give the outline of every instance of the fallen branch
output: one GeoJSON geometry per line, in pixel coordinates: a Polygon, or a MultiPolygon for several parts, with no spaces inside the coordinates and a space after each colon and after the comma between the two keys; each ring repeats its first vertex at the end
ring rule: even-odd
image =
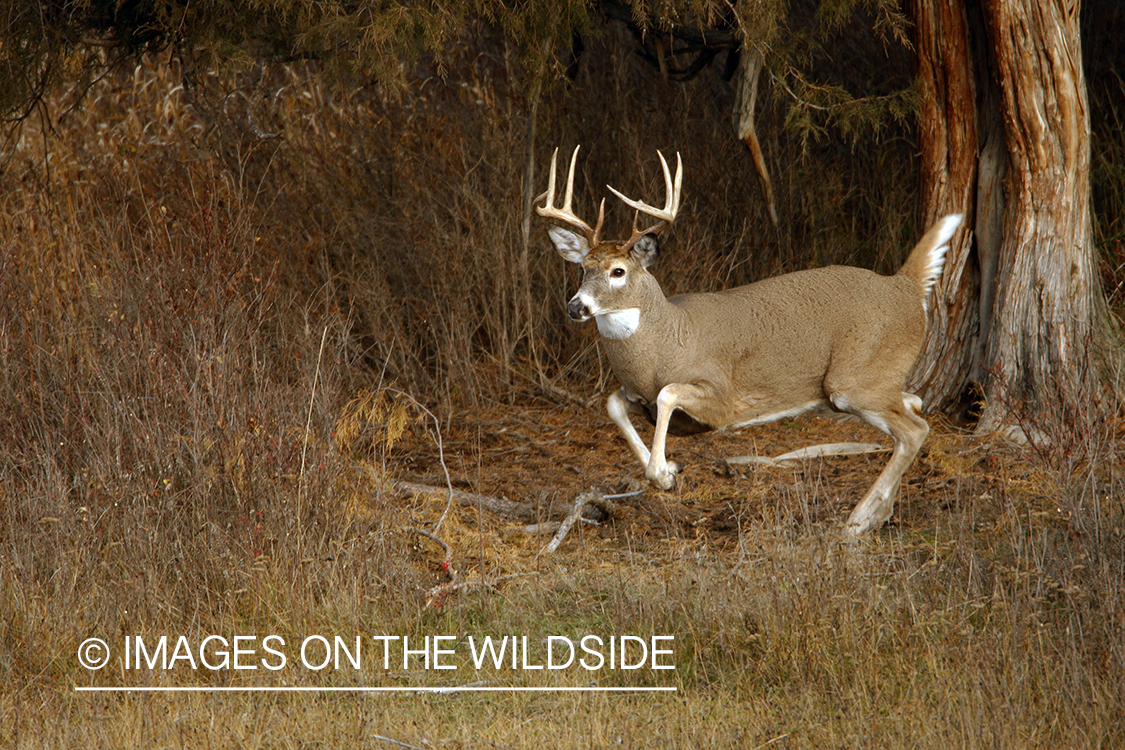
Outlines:
{"type": "Polygon", "coordinates": [[[543,535],[556,533],[561,525],[559,521],[544,522],[526,525],[523,528],[524,533],[531,535],[543,535]]]}
{"type": "Polygon", "coordinates": [[[548,553],[554,553],[566,537],[573,526],[580,518],[584,510],[588,507],[593,507],[593,501],[598,498],[597,493],[589,492],[578,495],[570,513],[561,523],[554,537],[546,547],[544,551],[548,553]]]}
{"type": "MultiPolygon", "coordinates": [[[[523,528],[524,533],[531,535],[552,535],[556,533],[562,525],[562,521],[550,521],[541,523],[525,525],[523,528]]],[[[582,517],[577,520],[585,524],[593,526],[601,526],[600,522],[591,518],[582,517]]],[[[590,507],[596,507],[592,503],[590,507]]]]}
{"type": "Polygon", "coordinates": [[[789,452],[775,458],[759,456],[746,456],[728,457],[724,459],[728,465],[749,465],[782,466],[790,465],[795,461],[828,456],[841,456],[888,452],[892,449],[876,444],[852,443],[831,443],[812,446],[789,452]]]}
{"type": "Polygon", "coordinates": [[[409,493],[414,496],[420,495],[433,494],[449,497],[460,505],[481,508],[497,514],[520,519],[526,519],[534,517],[534,508],[529,504],[516,502],[503,497],[499,498],[453,489],[402,481],[395,483],[396,490],[409,493]]]}
{"type": "MultiPolygon", "coordinates": [[[[581,494],[578,499],[583,499],[582,511],[588,509],[600,511],[602,517],[597,519],[586,517],[579,513],[577,519],[573,521],[577,501],[567,518],[572,526],[576,521],[595,526],[600,526],[602,521],[620,516],[620,510],[614,500],[643,494],[645,490],[638,490],[633,492],[607,495],[600,495],[594,492],[581,494]]],[[[566,532],[561,530],[565,521],[550,521],[526,525],[523,530],[529,535],[562,533],[564,537],[566,532]]]]}

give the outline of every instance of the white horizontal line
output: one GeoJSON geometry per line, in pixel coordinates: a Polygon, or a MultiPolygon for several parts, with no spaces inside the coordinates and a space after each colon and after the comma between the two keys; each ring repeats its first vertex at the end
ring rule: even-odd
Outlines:
{"type": "Polygon", "coordinates": [[[354,692],[419,693],[496,692],[676,692],[678,687],[499,687],[477,686],[425,687],[313,687],[291,686],[180,686],[87,687],[75,686],[75,692],[354,692]]]}

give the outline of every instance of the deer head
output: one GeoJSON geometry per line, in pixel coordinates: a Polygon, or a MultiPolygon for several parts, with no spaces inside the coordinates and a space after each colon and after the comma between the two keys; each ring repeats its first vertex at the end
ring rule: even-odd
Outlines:
{"type": "Polygon", "coordinates": [[[583,266],[583,281],[578,291],[567,305],[568,315],[577,322],[596,317],[601,334],[611,338],[620,338],[632,334],[639,322],[640,298],[651,293],[661,294],[658,285],[646,269],[658,255],[657,235],[672,225],[680,204],[682,180],[682,163],[678,153],[676,173],[674,179],[662,154],[658,153],[663,169],[667,196],[664,208],[657,208],[628,198],[609,185],[608,189],[635,211],[631,236],[625,240],[601,240],[600,235],[605,216],[605,200],[600,201],[597,223],[592,227],[576,215],[572,208],[575,164],[579,146],[572,153],[562,208],[555,207],[558,148],[553,154],[545,205],[536,207],[537,214],[576,227],[580,234],[557,225],[547,231],[562,258],[583,266]],[[642,229],[637,228],[640,213],[658,219],[657,223],[642,229]]]}

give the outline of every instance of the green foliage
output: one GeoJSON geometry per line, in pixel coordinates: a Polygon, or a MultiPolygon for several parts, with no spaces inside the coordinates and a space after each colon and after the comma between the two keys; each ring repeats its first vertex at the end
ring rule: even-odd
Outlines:
{"type": "Polygon", "coordinates": [[[891,123],[905,123],[916,109],[916,93],[910,80],[888,76],[883,69],[893,68],[889,61],[906,53],[909,46],[907,22],[897,3],[890,0],[825,0],[812,11],[792,4],[785,20],[762,49],[775,98],[787,108],[786,127],[798,137],[806,151],[810,142],[824,142],[831,132],[855,145],[863,137],[878,136],[891,123]]]}

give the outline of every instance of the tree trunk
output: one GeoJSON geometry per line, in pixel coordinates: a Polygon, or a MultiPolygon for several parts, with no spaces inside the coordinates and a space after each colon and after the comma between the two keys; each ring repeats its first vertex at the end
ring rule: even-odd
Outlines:
{"type": "Polygon", "coordinates": [[[912,0],[909,7],[915,24],[916,82],[919,88],[918,132],[921,150],[919,226],[923,232],[943,216],[953,212],[966,215],[963,230],[953,237],[944,270],[932,292],[927,335],[920,360],[906,388],[920,396],[926,407],[940,406],[960,398],[967,386],[979,346],[980,262],[973,252],[974,207],[978,174],[977,154],[979,147],[976,74],[966,18],[960,5],[939,0],[912,0]]]}
{"type": "Polygon", "coordinates": [[[973,232],[960,235],[950,255],[931,310],[931,334],[914,379],[927,402],[941,404],[958,395],[970,378],[980,383],[986,399],[979,430],[990,431],[1008,423],[1070,431],[1090,425],[1098,410],[1101,369],[1091,355],[1110,323],[1097,272],[1089,204],[1089,121],[1079,39],[1077,0],[984,0],[980,3],[912,0],[919,64],[923,223],[926,227],[944,212],[963,211],[973,232]],[[973,316],[979,317],[979,329],[972,331],[973,316]]]}
{"type": "Polygon", "coordinates": [[[1011,158],[1004,213],[993,329],[984,357],[992,366],[982,427],[988,430],[1006,420],[1011,406],[1063,418],[1062,426],[1087,427],[1100,373],[1087,365],[1107,314],[1095,260],[1090,202],[1090,147],[1089,116],[1081,56],[1077,0],[990,0],[984,4],[984,22],[991,43],[1000,90],[1005,136],[1011,158]]]}

